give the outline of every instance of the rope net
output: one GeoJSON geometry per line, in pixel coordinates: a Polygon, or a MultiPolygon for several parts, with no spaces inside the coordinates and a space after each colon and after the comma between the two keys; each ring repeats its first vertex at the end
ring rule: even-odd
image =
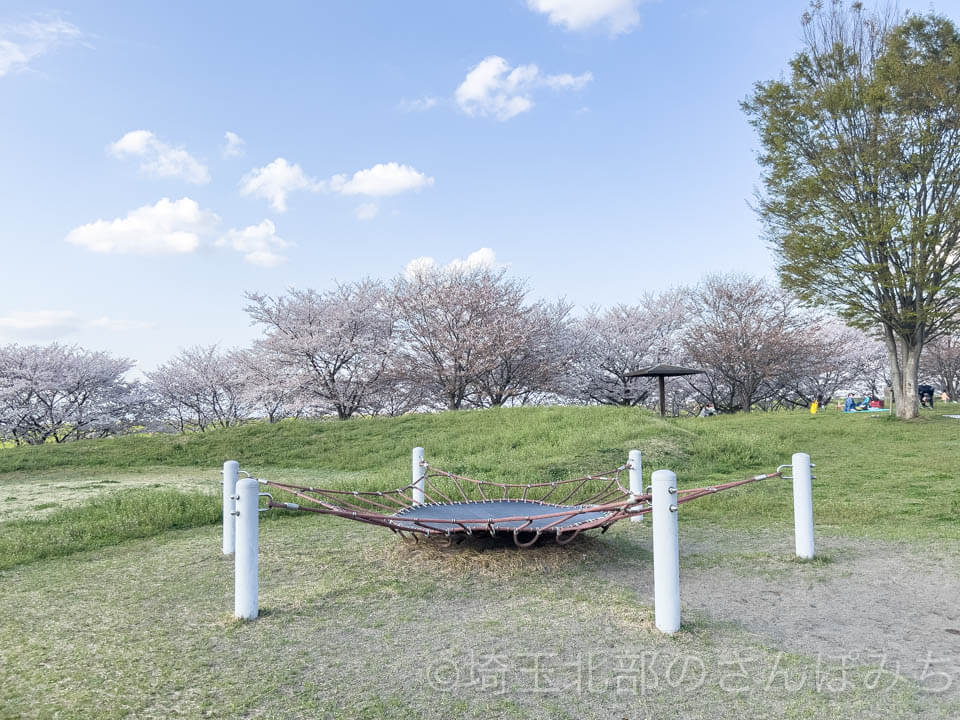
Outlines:
{"type": "MultiPolygon", "coordinates": [[[[553,537],[559,545],[568,543],[584,531],[599,528],[604,533],[613,523],[625,518],[644,515],[652,511],[650,492],[634,493],[621,483],[621,474],[631,468],[629,463],[611,470],[558,481],[534,483],[500,483],[470,478],[437,468],[423,461],[424,479],[393,490],[375,491],[352,491],[295,485],[274,481],[258,480],[262,484],[285,491],[297,497],[301,503],[269,501],[267,507],[325,514],[385,527],[403,536],[459,540],[465,536],[510,534],[518,548],[532,547],[541,537],[553,537]],[[414,492],[423,490],[423,503],[417,502],[414,492]]],[[[701,497],[762,480],[782,476],[780,471],[717,485],[678,490],[675,501],[678,505],[701,497]]]]}

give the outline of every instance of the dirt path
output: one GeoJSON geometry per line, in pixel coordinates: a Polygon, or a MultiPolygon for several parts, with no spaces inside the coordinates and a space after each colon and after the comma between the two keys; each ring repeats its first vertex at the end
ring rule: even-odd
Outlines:
{"type": "MultiPolygon", "coordinates": [[[[817,550],[822,562],[798,563],[792,557],[792,538],[771,535],[764,538],[751,531],[748,543],[739,534],[728,531],[683,527],[681,531],[681,596],[685,620],[731,623],[777,649],[823,658],[823,662],[880,665],[946,697],[960,698],[960,543],[900,543],[818,536],[817,550]]],[[[632,574],[640,592],[653,603],[653,575],[643,563],[632,574]]],[[[622,579],[622,567],[616,573],[622,579]]]]}

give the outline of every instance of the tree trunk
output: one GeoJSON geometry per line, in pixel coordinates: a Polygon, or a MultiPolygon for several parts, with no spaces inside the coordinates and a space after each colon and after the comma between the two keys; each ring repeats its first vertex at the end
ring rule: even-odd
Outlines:
{"type": "Polygon", "coordinates": [[[921,334],[919,339],[914,337],[908,338],[895,336],[888,328],[885,332],[885,342],[888,352],[889,367],[897,417],[903,419],[913,419],[919,415],[919,405],[917,392],[919,364],[923,343],[921,334]]]}

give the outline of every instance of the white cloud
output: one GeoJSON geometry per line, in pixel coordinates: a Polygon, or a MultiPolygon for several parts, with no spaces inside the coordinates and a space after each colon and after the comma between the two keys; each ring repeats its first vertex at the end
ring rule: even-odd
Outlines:
{"type": "Polygon", "coordinates": [[[245,261],[252,264],[267,267],[274,267],[287,259],[277,251],[289,246],[288,242],[276,235],[276,229],[274,224],[270,219],[266,219],[257,225],[252,225],[240,230],[232,229],[216,241],[218,246],[227,246],[243,254],[245,261]]]}
{"type": "Polygon", "coordinates": [[[425,97],[413,100],[402,99],[398,106],[401,111],[406,112],[421,112],[429,110],[435,107],[439,104],[439,99],[433,96],[425,96],[425,97]]]}
{"type": "Polygon", "coordinates": [[[103,329],[113,331],[123,331],[151,327],[152,323],[137,321],[121,320],[107,316],[87,320],[74,311],[64,310],[37,310],[33,311],[14,311],[0,317],[0,335],[30,339],[57,337],[84,329],[103,329]]]}
{"type": "Polygon", "coordinates": [[[455,258],[441,268],[433,257],[425,256],[414,258],[408,262],[404,270],[404,275],[408,280],[426,273],[430,273],[438,270],[459,271],[467,271],[477,269],[495,269],[498,265],[494,251],[489,248],[481,248],[469,255],[465,259],[455,258]]]}
{"type": "Polygon", "coordinates": [[[492,269],[497,266],[496,257],[494,251],[489,248],[481,248],[467,256],[465,260],[457,258],[453,260],[448,264],[447,268],[455,270],[492,269]]]}
{"type": "Polygon", "coordinates": [[[0,78],[12,71],[26,69],[33,59],[48,52],[65,43],[80,39],[83,33],[75,26],[57,17],[38,19],[18,24],[0,25],[0,78]]]}
{"type": "Polygon", "coordinates": [[[424,187],[433,186],[434,178],[428,176],[412,167],[394,162],[377,164],[370,168],[355,172],[349,180],[346,175],[335,175],[328,181],[329,190],[345,195],[387,196],[410,191],[418,191],[424,187]]]}
{"type": "Polygon", "coordinates": [[[219,220],[215,213],[201,209],[196,201],[186,197],[176,201],[163,198],[154,205],[143,206],[129,212],[126,217],[109,220],[100,220],[72,229],[65,240],[94,252],[105,253],[155,254],[176,253],[190,253],[197,249],[203,236],[211,234],[219,220]]]}
{"type": "Polygon", "coordinates": [[[486,58],[471,69],[455,92],[455,99],[458,105],[467,115],[492,116],[503,122],[534,107],[532,95],[537,88],[546,87],[557,91],[562,90],[576,91],[581,89],[592,80],[592,73],[588,72],[576,76],[569,74],[548,75],[542,73],[535,64],[522,65],[512,68],[504,58],[494,55],[486,58]]]}
{"type": "MultiPolygon", "coordinates": [[[[306,175],[299,165],[289,163],[283,158],[278,158],[267,166],[250,171],[241,179],[241,194],[254,195],[267,199],[276,211],[283,212],[287,210],[287,194],[299,190],[336,193],[347,196],[362,195],[373,197],[383,197],[421,189],[433,185],[435,179],[410,166],[393,162],[377,164],[369,168],[357,171],[351,175],[338,173],[327,180],[319,181],[306,175]]],[[[363,204],[357,211],[359,219],[370,219],[377,211],[363,204]]]]}
{"type": "Polygon", "coordinates": [[[75,329],[82,323],[79,317],[74,311],[38,310],[36,311],[14,311],[0,317],[0,330],[25,332],[40,331],[67,331],[75,329]]]}
{"type": "Polygon", "coordinates": [[[206,167],[183,148],[172,146],[162,141],[148,130],[135,130],[127,133],[117,141],[108,146],[109,152],[118,158],[137,157],[141,159],[140,170],[146,174],[156,177],[180,177],[192,184],[207,184],[210,180],[210,174],[206,167]]]}
{"type": "Polygon", "coordinates": [[[285,158],[279,157],[265,167],[252,170],[241,179],[241,193],[245,195],[252,195],[267,199],[276,212],[285,212],[287,208],[286,200],[289,193],[300,190],[319,191],[323,189],[323,184],[307,176],[297,164],[290,164],[285,158]]]}
{"type": "Polygon", "coordinates": [[[531,10],[547,15],[549,22],[571,31],[582,30],[598,24],[605,25],[611,34],[620,34],[629,32],[639,25],[640,19],[638,8],[642,0],[527,0],[527,5],[531,10]]]}
{"type": "Polygon", "coordinates": [[[554,90],[566,90],[579,91],[589,83],[592,79],[592,73],[587,72],[577,76],[568,73],[543,76],[543,84],[554,90]]]}
{"type": "Polygon", "coordinates": [[[238,157],[245,153],[245,141],[237,134],[227,130],[224,135],[225,139],[225,144],[222,151],[223,158],[238,157]]]}
{"type": "Polygon", "coordinates": [[[361,221],[369,221],[376,217],[379,213],[379,207],[374,203],[364,203],[355,208],[354,213],[357,219],[361,221]]]}

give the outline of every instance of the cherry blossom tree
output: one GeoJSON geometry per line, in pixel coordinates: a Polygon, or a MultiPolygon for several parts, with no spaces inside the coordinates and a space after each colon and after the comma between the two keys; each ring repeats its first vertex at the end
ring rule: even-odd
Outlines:
{"type": "Polygon", "coordinates": [[[425,394],[448,409],[461,409],[473,394],[478,404],[500,404],[519,388],[515,373],[510,381],[503,383],[503,371],[498,385],[497,372],[508,355],[507,346],[518,341],[525,331],[522,316],[533,313],[525,306],[526,290],[523,281],[507,276],[505,270],[484,266],[455,265],[447,267],[422,266],[395,280],[394,286],[400,335],[399,359],[404,377],[424,390],[425,394]]]}
{"type": "Polygon", "coordinates": [[[710,275],[693,291],[687,304],[687,320],[682,343],[685,355],[690,363],[705,370],[705,374],[690,377],[689,382],[703,398],[722,411],[749,411],[755,404],[771,402],[780,394],[784,377],[790,377],[804,339],[813,322],[810,316],[799,311],[797,301],[783,291],[762,280],[744,275],[710,275]]]}
{"type": "Polygon", "coordinates": [[[335,412],[339,419],[347,419],[367,407],[382,381],[394,346],[394,308],[391,295],[380,281],[363,280],[355,283],[342,284],[327,292],[293,289],[284,295],[273,297],[257,293],[247,293],[248,304],[246,311],[254,322],[263,326],[266,335],[258,346],[276,357],[280,365],[288,370],[307,403],[315,405],[323,412],[335,412]]]}
{"type": "Polygon", "coordinates": [[[629,373],[641,367],[662,362],[675,363],[679,354],[679,339],[683,329],[682,290],[672,290],[661,293],[645,295],[637,305],[618,305],[605,310],[593,307],[574,325],[571,342],[571,369],[565,380],[563,394],[579,401],[613,405],[640,406],[652,400],[655,384],[649,381],[629,377],[629,373]]]}
{"type": "Polygon", "coordinates": [[[55,343],[47,345],[15,345],[0,346],[0,436],[19,444],[38,444],[112,435],[124,432],[145,421],[146,399],[138,383],[126,381],[125,375],[134,365],[133,361],[104,353],[55,343]]]}
{"type": "Polygon", "coordinates": [[[153,371],[147,372],[148,386],[165,421],[181,431],[194,430],[204,431],[209,428],[234,426],[250,418],[251,406],[247,398],[245,372],[234,351],[221,351],[217,345],[188,347],[153,371]]]}

